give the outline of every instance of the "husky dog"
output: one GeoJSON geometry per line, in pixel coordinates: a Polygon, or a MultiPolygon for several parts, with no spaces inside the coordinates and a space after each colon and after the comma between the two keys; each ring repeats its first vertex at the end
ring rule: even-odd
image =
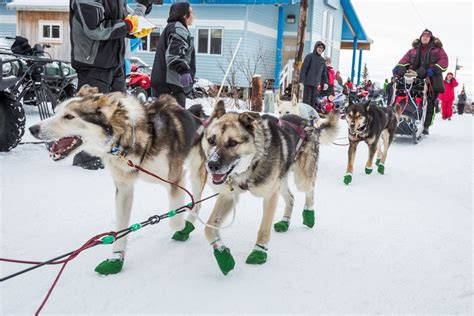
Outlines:
{"type": "Polygon", "coordinates": [[[288,115],[278,118],[268,115],[261,116],[257,113],[250,112],[238,113],[226,113],[223,101],[218,101],[202,139],[202,145],[207,161],[206,165],[213,188],[220,192],[205,230],[206,237],[213,247],[216,259],[221,270],[225,275],[234,268],[235,263],[230,251],[220,239],[219,227],[235,206],[238,196],[248,190],[254,195],[263,198],[263,215],[255,247],[246,260],[247,264],[262,264],[266,262],[270,231],[279,195],[281,194],[285,201],[285,217],[289,220],[293,206],[293,196],[288,188],[287,177],[290,170],[294,171],[297,189],[306,193],[304,216],[305,224],[310,227],[314,225],[313,200],[321,130],[329,140],[335,138],[337,131],[338,114],[331,115],[318,129],[308,125],[307,121],[298,116],[288,115]]]}
{"type": "Polygon", "coordinates": [[[353,165],[357,146],[360,141],[365,141],[369,148],[369,154],[365,169],[365,174],[371,174],[373,169],[372,163],[376,150],[377,152],[377,158],[375,163],[380,174],[384,174],[385,167],[385,163],[387,156],[388,149],[393,140],[396,128],[401,115],[401,108],[399,105],[394,108],[390,107],[385,108],[375,105],[371,105],[369,101],[363,104],[355,104],[350,101],[349,106],[346,111],[346,120],[348,124],[348,137],[349,141],[348,158],[348,162],[346,174],[343,181],[347,186],[352,180],[353,165]],[[383,151],[382,146],[381,137],[383,141],[383,151]]]}
{"type": "Polygon", "coordinates": [[[278,114],[281,116],[290,114],[297,115],[308,120],[314,120],[316,123],[320,117],[314,108],[309,105],[305,103],[297,103],[297,99],[294,93],[291,101],[283,101],[278,98],[277,99],[278,114]]]}
{"type": "MultiPolygon", "coordinates": [[[[74,98],[65,101],[57,107],[55,116],[30,127],[31,134],[39,139],[48,140],[71,136],[79,136],[83,142],[82,148],[93,155],[100,157],[112,175],[116,188],[116,231],[128,228],[133,198],[134,184],[139,177],[146,181],[157,182],[155,178],[131,168],[119,155],[125,155],[127,159],[171,182],[182,186],[185,178],[184,163],[189,162],[192,190],[196,200],[200,199],[207,175],[204,163],[204,156],[196,132],[200,126],[200,120],[188,111],[181,108],[173,97],[165,95],[146,108],[133,97],[122,93],[99,94],[97,88],[83,87],[74,98]]],[[[126,236],[113,243],[113,256],[97,266],[96,271],[101,274],[113,274],[121,271],[123,264],[126,246],[126,236]]],[[[185,241],[193,229],[194,216],[190,216],[185,223],[181,214],[170,218],[171,227],[177,230],[172,239],[185,241]]],[[[174,210],[185,204],[184,192],[177,187],[160,182],[168,189],[169,207],[174,210]]]]}

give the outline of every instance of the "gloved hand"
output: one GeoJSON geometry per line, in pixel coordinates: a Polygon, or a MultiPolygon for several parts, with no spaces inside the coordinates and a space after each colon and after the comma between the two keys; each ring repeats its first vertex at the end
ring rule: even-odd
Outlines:
{"type": "Polygon", "coordinates": [[[434,73],[433,69],[431,67],[426,70],[426,74],[428,77],[432,77],[434,73]]]}
{"type": "Polygon", "coordinates": [[[141,31],[134,33],[133,32],[133,36],[137,38],[141,38],[146,36],[153,32],[154,28],[143,28],[141,31]]]}
{"type": "Polygon", "coordinates": [[[130,15],[128,15],[124,20],[124,22],[128,25],[129,29],[129,33],[134,33],[137,31],[138,25],[138,16],[130,15]]]}
{"type": "Polygon", "coordinates": [[[416,72],[418,77],[421,78],[425,78],[427,74],[427,70],[426,72],[425,68],[421,67],[417,69],[416,72]]]}
{"type": "Polygon", "coordinates": [[[180,84],[184,87],[185,87],[189,86],[193,84],[193,81],[190,73],[185,73],[181,75],[180,76],[180,84]]]}
{"type": "Polygon", "coordinates": [[[328,88],[328,84],[325,83],[323,86],[323,91],[327,90],[328,88]]]}
{"type": "Polygon", "coordinates": [[[404,75],[406,71],[406,69],[404,67],[400,66],[396,66],[392,71],[393,75],[397,77],[400,77],[404,75]]]}

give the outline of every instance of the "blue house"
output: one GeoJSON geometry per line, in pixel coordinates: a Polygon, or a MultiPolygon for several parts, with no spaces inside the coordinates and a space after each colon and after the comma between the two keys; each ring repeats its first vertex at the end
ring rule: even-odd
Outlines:
{"type": "MultiPolygon", "coordinates": [[[[300,0],[189,0],[193,8],[195,19],[190,31],[194,38],[197,60],[197,76],[217,83],[221,82],[228,64],[240,38],[242,38],[232,74],[235,86],[249,86],[252,74],[259,74],[264,79],[274,79],[276,87],[287,84],[293,68],[296,45],[300,0]]],[[[361,63],[362,51],[369,49],[372,42],[366,34],[349,0],[309,0],[309,4],[304,49],[306,54],[312,51],[314,44],[320,40],[326,43],[325,57],[330,57],[334,68],[338,70],[340,49],[353,49],[353,70],[356,62],[356,52],[359,51],[359,64],[361,63]]],[[[155,32],[142,39],[142,46],[133,54],[152,65],[157,41],[166,23],[170,4],[180,1],[172,0],[164,0],[164,6],[155,6],[147,18],[158,27],[155,32]]],[[[14,36],[19,28],[15,27],[12,10],[18,9],[15,2],[21,2],[21,10],[28,10],[28,5],[33,10],[38,10],[38,5],[46,1],[28,0],[17,0],[7,5],[9,10],[5,10],[5,0],[0,0],[0,34],[14,36]]],[[[55,4],[62,3],[67,8],[69,0],[56,0],[55,4]]],[[[68,34],[68,30],[64,30],[61,34],[68,34]]],[[[30,39],[34,44],[38,39],[30,39]]],[[[68,29],[68,24],[62,26],[68,29]]]]}

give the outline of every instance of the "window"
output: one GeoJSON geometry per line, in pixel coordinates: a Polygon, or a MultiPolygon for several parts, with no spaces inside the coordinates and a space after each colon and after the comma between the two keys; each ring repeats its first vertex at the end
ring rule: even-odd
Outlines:
{"type": "Polygon", "coordinates": [[[61,21],[52,21],[40,20],[39,23],[39,41],[42,42],[51,42],[62,43],[63,41],[62,37],[63,35],[63,22],[61,21]]]}
{"type": "Polygon", "coordinates": [[[331,13],[327,10],[326,10],[323,15],[323,22],[322,39],[326,46],[325,53],[324,51],[324,56],[330,58],[332,54],[333,42],[334,19],[334,18],[331,13]]]}
{"type": "Polygon", "coordinates": [[[141,37],[141,44],[139,48],[140,51],[145,52],[155,52],[157,47],[158,42],[160,35],[161,34],[159,30],[155,30],[155,31],[145,37],[141,37]]]}
{"type": "Polygon", "coordinates": [[[223,31],[223,29],[198,29],[197,32],[198,41],[197,42],[198,46],[197,51],[200,54],[222,55],[223,31]]]}

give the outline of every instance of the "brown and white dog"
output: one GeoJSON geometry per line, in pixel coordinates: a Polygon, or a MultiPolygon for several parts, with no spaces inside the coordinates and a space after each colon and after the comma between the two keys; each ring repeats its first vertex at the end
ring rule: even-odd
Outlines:
{"type": "MultiPolygon", "coordinates": [[[[165,96],[144,108],[134,97],[121,93],[99,94],[97,88],[83,87],[74,98],[65,101],[58,106],[55,116],[30,127],[31,134],[41,140],[52,140],[70,136],[79,136],[84,143],[79,148],[102,159],[107,169],[111,172],[116,188],[116,231],[128,228],[133,198],[134,184],[138,178],[155,183],[159,180],[132,168],[114,152],[126,154],[126,158],[165,179],[183,186],[185,177],[185,162],[190,168],[192,193],[199,200],[207,177],[204,161],[204,156],[198,138],[197,130],[201,125],[200,120],[188,111],[181,108],[173,97],[165,96]]],[[[96,269],[101,275],[121,272],[126,246],[126,236],[113,244],[113,257],[101,263],[96,269]]],[[[177,231],[172,239],[185,241],[193,229],[194,216],[189,216],[186,222],[181,214],[170,219],[171,227],[177,231]]],[[[185,205],[185,193],[175,186],[159,182],[165,185],[168,191],[170,211],[185,205]]]]}
{"type": "Polygon", "coordinates": [[[216,259],[221,270],[225,275],[234,268],[235,263],[230,251],[221,240],[219,231],[223,222],[235,206],[239,195],[247,191],[263,199],[263,215],[254,249],[245,261],[250,264],[262,264],[266,262],[270,232],[279,195],[281,194],[285,201],[285,215],[284,219],[287,230],[293,207],[293,196],[288,187],[288,173],[291,169],[295,174],[295,180],[298,190],[306,193],[305,209],[303,212],[304,224],[310,227],[314,224],[314,188],[318,164],[320,136],[330,142],[337,134],[338,114],[333,113],[316,128],[309,126],[308,121],[296,115],[287,115],[280,118],[251,112],[237,113],[226,113],[223,101],[219,101],[210,117],[211,121],[205,130],[202,145],[207,161],[206,165],[213,187],[219,194],[204,234],[213,247],[216,259]]]}

